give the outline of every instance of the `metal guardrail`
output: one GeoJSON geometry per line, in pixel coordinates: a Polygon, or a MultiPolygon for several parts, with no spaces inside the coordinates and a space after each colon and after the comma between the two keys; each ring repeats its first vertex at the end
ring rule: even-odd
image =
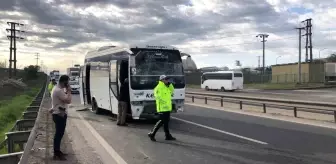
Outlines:
{"type": "MultiPolygon", "coordinates": [[[[24,154],[22,150],[27,148],[28,142],[31,137],[32,133],[31,133],[34,129],[37,117],[38,117],[38,111],[39,111],[42,104],[41,104],[44,98],[45,93],[47,84],[44,84],[40,91],[28,107],[27,107],[25,112],[23,112],[21,118],[17,120],[15,124],[10,131],[11,132],[6,133],[6,137],[4,141],[0,143],[0,149],[7,145],[7,148],[8,154],[6,154],[0,155],[0,163],[3,164],[12,164],[20,162],[20,160],[24,154]],[[22,152],[15,152],[15,145],[18,145],[22,152]]],[[[29,151],[31,148],[30,146],[29,151]]]]}
{"type": "Polygon", "coordinates": [[[3,164],[9,164],[18,163],[20,160],[20,158],[23,153],[24,152],[15,152],[17,153],[13,153],[0,155],[0,163],[3,164]]]}
{"type": "MultiPolygon", "coordinates": [[[[37,126],[36,126],[39,121],[41,117],[40,111],[41,106],[40,105],[36,117],[37,115],[36,120],[28,138],[25,146],[24,149],[23,153],[20,159],[19,164],[26,164],[28,160],[29,155],[32,148],[37,135],[36,130],[37,126]]],[[[41,104],[44,99],[46,94],[47,88],[46,90],[48,83],[48,77],[46,83],[44,86],[40,100],[41,100],[41,104]]]]}
{"type": "Polygon", "coordinates": [[[288,110],[292,110],[294,117],[297,117],[297,112],[300,111],[320,114],[333,115],[334,117],[334,121],[336,122],[336,103],[326,103],[307,101],[298,101],[282,99],[262,98],[246,96],[238,96],[224,95],[208,93],[190,92],[186,92],[186,97],[191,98],[194,104],[195,99],[203,99],[205,104],[208,104],[208,101],[219,101],[222,108],[224,106],[224,102],[239,104],[239,109],[243,110],[243,105],[258,106],[262,106],[263,113],[267,113],[267,107],[288,110]]]}

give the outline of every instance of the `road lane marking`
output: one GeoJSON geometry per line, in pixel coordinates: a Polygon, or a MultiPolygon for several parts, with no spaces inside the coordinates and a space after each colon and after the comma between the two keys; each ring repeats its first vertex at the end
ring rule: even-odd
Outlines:
{"type": "Polygon", "coordinates": [[[112,158],[119,164],[127,164],[127,162],[111,147],[101,135],[99,135],[97,131],[85,120],[81,114],[77,113],[76,113],[80,119],[87,128],[97,140],[112,158]]]}
{"type": "Polygon", "coordinates": [[[171,118],[187,123],[195,125],[201,127],[215,131],[221,133],[232,136],[242,139],[257,143],[267,145],[265,144],[269,144],[268,143],[261,141],[246,137],[232,133],[225,131],[214,128],[204,125],[200,124],[190,121],[174,117],[171,118]]]}
{"type": "Polygon", "coordinates": [[[325,128],[332,129],[336,129],[336,127],[334,123],[328,122],[324,122],[320,120],[315,120],[317,121],[307,119],[294,117],[290,116],[282,115],[271,115],[268,113],[253,113],[253,111],[244,111],[231,108],[222,108],[214,106],[204,105],[192,103],[185,103],[185,105],[195,106],[212,110],[217,110],[219,111],[232,113],[250,116],[264,118],[278,121],[282,121],[287,122],[299,124],[312,126],[325,128]]]}

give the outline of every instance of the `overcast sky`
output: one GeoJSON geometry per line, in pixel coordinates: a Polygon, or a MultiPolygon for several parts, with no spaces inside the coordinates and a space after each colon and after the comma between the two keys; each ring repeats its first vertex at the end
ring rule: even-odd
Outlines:
{"type": "Polygon", "coordinates": [[[22,35],[26,39],[18,42],[17,48],[18,67],[36,63],[35,54],[40,52],[40,60],[50,69],[59,69],[63,72],[70,64],[83,63],[85,52],[101,46],[110,45],[143,43],[172,45],[178,47],[181,51],[191,54],[198,67],[211,66],[223,66],[234,67],[235,60],[240,60],[243,66],[258,66],[258,56],[262,54],[262,44],[256,35],[260,33],[270,34],[266,44],[266,65],[275,64],[277,56],[277,63],[297,62],[298,58],[298,32],[294,27],[305,26],[301,21],[309,18],[313,19],[313,56],[318,58],[320,49],[328,48],[320,52],[321,56],[325,57],[336,49],[336,7],[336,0],[0,0],[0,60],[8,60],[9,52],[9,42],[6,36],[7,21],[13,21],[25,24],[21,29],[28,32],[22,35]]]}

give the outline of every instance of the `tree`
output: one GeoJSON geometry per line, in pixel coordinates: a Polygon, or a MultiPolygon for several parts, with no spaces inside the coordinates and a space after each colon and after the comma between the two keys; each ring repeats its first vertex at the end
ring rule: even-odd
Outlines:
{"type": "Polygon", "coordinates": [[[336,54],[334,54],[336,53],[332,54],[327,57],[327,61],[330,62],[336,62],[336,54]]]}
{"type": "Polygon", "coordinates": [[[29,79],[33,79],[38,77],[38,71],[40,68],[40,67],[35,65],[31,65],[26,67],[25,66],[24,71],[26,75],[26,78],[29,79]]]}

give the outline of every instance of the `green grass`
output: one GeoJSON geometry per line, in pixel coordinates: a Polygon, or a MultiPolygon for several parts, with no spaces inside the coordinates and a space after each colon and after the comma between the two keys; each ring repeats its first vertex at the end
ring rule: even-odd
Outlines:
{"type": "MultiPolygon", "coordinates": [[[[0,101],[0,142],[4,140],[5,138],[5,133],[9,131],[14,125],[17,119],[18,120],[22,115],[22,111],[23,113],[26,109],[26,108],[32,101],[38,93],[40,89],[41,85],[37,88],[38,84],[34,84],[37,86],[35,86],[30,89],[25,91],[20,95],[14,97],[10,100],[4,100],[0,101]]],[[[8,153],[7,152],[5,148],[1,150],[0,149],[0,154],[4,153],[8,153]]]]}
{"type": "Polygon", "coordinates": [[[268,88],[268,90],[273,89],[296,89],[297,87],[295,83],[285,83],[281,84],[280,82],[280,84],[272,83],[266,83],[264,84],[244,84],[244,88],[247,89],[263,89],[267,90],[268,88]]]}
{"type": "MultiPolygon", "coordinates": [[[[307,83],[299,85],[295,83],[265,83],[261,84],[244,84],[244,89],[258,89],[271,90],[275,90],[288,89],[286,90],[294,89],[298,89],[307,87],[310,88],[321,87],[326,86],[322,83],[307,83]]],[[[200,89],[200,85],[187,85],[187,89],[188,88],[200,89]]]]}
{"type": "Polygon", "coordinates": [[[199,89],[201,88],[201,85],[199,85],[187,84],[186,88],[190,88],[199,89]]]}

